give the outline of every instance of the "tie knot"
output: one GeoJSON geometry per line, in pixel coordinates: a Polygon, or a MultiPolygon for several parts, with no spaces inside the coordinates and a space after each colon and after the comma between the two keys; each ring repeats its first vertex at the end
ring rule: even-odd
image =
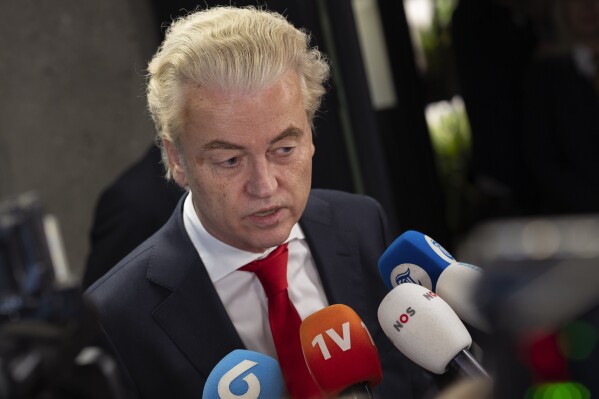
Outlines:
{"type": "Polygon", "coordinates": [[[286,290],[288,285],[287,280],[287,266],[288,254],[287,243],[281,245],[264,258],[253,261],[239,269],[241,270],[254,273],[259,280],[266,294],[268,299],[273,295],[286,290]]]}

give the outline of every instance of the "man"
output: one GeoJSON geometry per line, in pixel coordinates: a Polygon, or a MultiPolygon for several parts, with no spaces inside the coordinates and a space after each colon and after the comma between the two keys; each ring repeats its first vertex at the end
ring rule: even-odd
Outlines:
{"type": "MultiPolygon", "coordinates": [[[[376,341],[384,371],[383,382],[376,390],[377,397],[419,398],[426,382],[424,372],[406,360],[388,341],[377,324],[377,308],[386,291],[376,269],[376,261],[387,245],[385,220],[380,206],[372,198],[325,190],[310,190],[313,146],[311,122],[318,107],[329,68],[320,52],[308,46],[309,37],[277,14],[250,8],[220,7],[198,12],[172,23],[162,46],[149,65],[148,102],[158,133],[168,177],[189,190],[165,225],[89,289],[88,294],[98,307],[102,329],[120,363],[133,392],[143,398],[200,398],[205,381],[215,364],[234,349],[245,348],[278,357],[280,347],[274,344],[265,292],[255,273],[240,269],[285,243],[288,251],[287,277],[289,298],[301,319],[330,304],[343,303],[357,311],[376,341]]],[[[297,393],[287,384],[292,397],[310,397],[303,393],[297,393]]]]}

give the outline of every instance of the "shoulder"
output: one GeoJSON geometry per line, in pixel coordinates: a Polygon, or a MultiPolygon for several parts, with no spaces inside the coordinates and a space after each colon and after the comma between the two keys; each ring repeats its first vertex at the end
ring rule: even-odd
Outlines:
{"type": "Polygon", "coordinates": [[[344,225],[359,224],[386,224],[386,216],[382,207],[374,198],[364,195],[345,192],[335,190],[319,189],[312,189],[309,200],[304,214],[305,218],[319,219],[325,222],[329,217],[333,223],[344,225]]]}
{"type": "Polygon", "coordinates": [[[157,294],[161,298],[165,292],[173,291],[183,281],[193,264],[199,257],[184,228],[182,214],[183,199],[171,214],[170,219],[156,232],[144,241],[120,261],[86,291],[86,295],[96,302],[101,306],[111,303],[118,303],[128,307],[133,306],[124,299],[152,297],[157,294]]]}
{"type": "Polygon", "coordinates": [[[319,201],[332,207],[334,211],[343,213],[346,212],[352,212],[359,209],[369,210],[375,212],[382,212],[382,206],[373,198],[365,195],[345,192],[341,191],[324,189],[313,189],[310,194],[310,201],[314,202],[319,201]]]}
{"type": "Polygon", "coordinates": [[[389,243],[389,235],[387,219],[382,206],[374,199],[369,196],[333,190],[313,189],[304,213],[300,222],[303,228],[312,231],[317,229],[327,230],[331,228],[337,231],[344,231],[355,235],[365,242],[376,241],[385,245],[389,243]]]}
{"type": "Polygon", "coordinates": [[[182,256],[188,256],[186,235],[181,226],[182,222],[180,214],[180,204],[172,214],[170,219],[156,232],[140,244],[86,290],[85,295],[90,298],[102,313],[108,313],[114,306],[131,309],[140,304],[136,302],[138,297],[143,302],[157,294],[157,301],[164,296],[164,289],[173,287],[168,278],[169,269],[184,270],[184,265],[180,265],[182,256]],[[163,276],[166,278],[154,278],[154,275],[163,276]]]}
{"type": "Polygon", "coordinates": [[[119,262],[104,275],[91,285],[85,292],[86,297],[90,298],[96,307],[100,310],[107,311],[111,303],[123,303],[121,299],[125,296],[132,298],[134,293],[139,292],[146,283],[146,277],[149,263],[155,250],[152,240],[147,240],[119,262]]]}

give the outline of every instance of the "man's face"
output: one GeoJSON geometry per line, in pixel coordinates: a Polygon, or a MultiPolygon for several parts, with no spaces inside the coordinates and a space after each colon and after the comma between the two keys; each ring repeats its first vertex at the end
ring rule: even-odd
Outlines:
{"type": "Polygon", "coordinates": [[[186,96],[185,125],[180,139],[181,155],[172,143],[164,141],[174,179],[182,186],[188,186],[192,193],[195,210],[204,227],[214,237],[236,248],[252,252],[261,252],[286,241],[292,227],[299,219],[304,210],[310,190],[312,162],[314,151],[310,125],[303,105],[298,74],[291,70],[275,83],[256,94],[250,95],[213,88],[192,88],[186,96]]]}

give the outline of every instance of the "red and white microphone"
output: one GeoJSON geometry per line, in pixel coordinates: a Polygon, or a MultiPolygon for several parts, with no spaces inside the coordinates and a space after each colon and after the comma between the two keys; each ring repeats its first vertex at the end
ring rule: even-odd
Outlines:
{"type": "Polygon", "coordinates": [[[326,397],[372,398],[371,389],[382,381],[382,371],[377,349],[365,325],[355,311],[346,305],[336,304],[327,307],[305,318],[300,327],[300,333],[301,345],[308,368],[314,380],[326,397]]]}

